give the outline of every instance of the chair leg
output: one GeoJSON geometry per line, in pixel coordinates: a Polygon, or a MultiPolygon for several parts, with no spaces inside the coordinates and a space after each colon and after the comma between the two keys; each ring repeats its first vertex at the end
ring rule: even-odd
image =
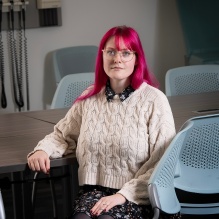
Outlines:
{"type": "Polygon", "coordinates": [[[34,178],[32,179],[34,179],[32,189],[31,199],[32,205],[32,215],[34,219],[35,206],[36,194],[37,189],[37,185],[35,180],[36,180],[39,174],[39,172],[37,172],[34,174],[34,178]]]}
{"type": "MultiPolygon", "coordinates": [[[[57,217],[57,199],[56,199],[54,183],[52,179],[49,179],[51,194],[52,198],[53,210],[53,215],[54,219],[58,218],[57,217]]],[[[33,183],[31,199],[32,203],[32,207],[33,217],[34,219],[35,205],[36,196],[37,188],[37,182],[36,182],[39,175],[39,172],[36,172],[34,175],[34,179],[33,183]]],[[[51,178],[51,175],[48,176],[51,178]]]]}
{"type": "Polygon", "coordinates": [[[1,193],[1,189],[0,191],[0,217],[1,219],[5,219],[5,212],[4,205],[1,193]]]}
{"type": "Polygon", "coordinates": [[[154,210],[154,214],[153,219],[159,219],[160,212],[161,211],[157,208],[152,209],[154,210]]]}
{"type": "MultiPolygon", "coordinates": [[[[57,216],[57,202],[55,190],[54,183],[52,179],[49,180],[51,192],[52,197],[53,209],[53,215],[54,219],[55,219],[59,218],[57,216]]],[[[51,175],[50,176],[51,178],[51,175]]]]}

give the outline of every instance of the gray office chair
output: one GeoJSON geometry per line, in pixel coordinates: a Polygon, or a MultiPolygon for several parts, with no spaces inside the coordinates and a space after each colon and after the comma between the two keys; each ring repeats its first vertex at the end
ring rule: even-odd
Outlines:
{"type": "Polygon", "coordinates": [[[194,65],[192,66],[185,66],[172,69],[168,70],[165,77],[165,91],[167,96],[172,96],[190,94],[200,93],[205,92],[209,92],[218,91],[219,89],[219,65],[194,65]]]}
{"type": "Polygon", "coordinates": [[[94,83],[94,72],[88,72],[90,73],[85,73],[71,74],[66,76],[61,79],[60,83],[59,83],[52,101],[51,108],[51,109],[60,108],[64,108],[72,106],[73,103],[80,94],[87,88],[92,84],[94,83]]]}
{"type": "Polygon", "coordinates": [[[52,59],[53,67],[56,81],[57,85],[63,77],[70,74],[80,73],[93,72],[95,71],[96,55],[97,57],[98,47],[96,46],[72,46],[74,47],[70,47],[58,49],[52,52],[52,59]]]}
{"type": "Polygon", "coordinates": [[[5,213],[4,205],[2,197],[1,190],[0,191],[0,219],[5,219],[6,218],[5,213]]]}
{"type": "Polygon", "coordinates": [[[175,214],[180,211],[181,214],[190,215],[210,215],[219,214],[219,155],[219,114],[205,116],[195,117],[187,121],[173,140],[160,160],[153,172],[149,180],[148,185],[149,198],[154,211],[154,215],[153,219],[158,219],[160,212],[164,212],[168,214],[175,214]],[[191,200],[195,197],[198,197],[194,200],[191,200]]]}

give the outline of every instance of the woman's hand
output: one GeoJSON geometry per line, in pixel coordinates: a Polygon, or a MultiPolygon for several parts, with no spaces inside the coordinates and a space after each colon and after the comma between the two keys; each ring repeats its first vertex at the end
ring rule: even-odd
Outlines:
{"type": "Polygon", "coordinates": [[[41,171],[45,173],[46,174],[48,174],[50,169],[50,160],[46,152],[45,152],[41,150],[42,151],[37,151],[29,157],[28,158],[28,165],[31,170],[36,171],[41,171]]]}
{"type": "Polygon", "coordinates": [[[126,202],[126,198],[122,195],[118,193],[110,196],[108,196],[102,197],[94,206],[91,210],[91,214],[96,216],[100,215],[101,212],[110,210],[112,208],[117,205],[121,205],[125,203],[126,202]]]}

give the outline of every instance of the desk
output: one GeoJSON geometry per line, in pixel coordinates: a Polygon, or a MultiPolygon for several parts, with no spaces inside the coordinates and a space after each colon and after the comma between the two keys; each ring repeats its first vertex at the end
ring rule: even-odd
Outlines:
{"type": "Polygon", "coordinates": [[[195,94],[189,95],[175,96],[168,97],[169,102],[173,113],[174,121],[175,119],[176,130],[178,131],[185,121],[193,117],[211,114],[215,114],[219,113],[219,97],[219,92],[208,92],[210,93],[205,93],[195,94]],[[207,109],[218,109],[218,110],[201,112],[196,112],[201,110],[205,110],[207,109]]]}
{"type": "MultiPolygon", "coordinates": [[[[12,180],[18,180],[25,179],[25,174],[29,169],[27,165],[27,155],[45,135],[53,131],[54,124],[22,115],[22,113],[12,113],[8,114],[0,115],[0,174],[7,173],[11,173],[12,180]]],[[[24,184],[26,185],[20,184],[13,185],[13,198],[14,204],[15,218],[31,218],[30,215],[31,204],[30,200],[31,196],[28,192],[28,184],[24,184]]],[[[57,159],[51,159],[51,168],[56,167],[60,167],[68,165],[73,164],[76,160],[74,155],[70,155],[57,159]]],[[[71,203],[68,203],[64,211],[65,215],[69,214],[71,207],[71,203]]],[[[67,192],[68,197],[72,194],[66,188],[65,195],[67,192]]],[[[70,188],[69,184],[67,188],[70,188]]]]}
{"type": "MultiPolygon", "coordinates": [[[[34,146],[47,134],[53,131],[54,124],[36,119],[24,116],[20,113],[14,113],[12,114],[8,114],[0,115],[0,173],[14,172],[19,171],[24,171],[27,166],[27,159],[26,157],[29,152],[33,150],[34,146]]],[[[69,156],[66,156],[62,158],[58,159],[51,160],[51,167],[57,167],[57,166],[70,164],[74,159],[73,155],[69,156]]]]}
{"type": "MultiPolygon", "coordinates": [[[[172,110],[175,121],[176,126],[176,130],[178,131],[185,121],[190,118],[193,117],[210,114],[219,113],[219,110],[217,111],[206,112],[200,113],[196,112],[199,110],[212,109],[219,109],[219,96],[219,92],[210,92],[208,93],[204,93],[188,95],[176,96],[172,96],[168,97],[169,102],[172,110]]],[[[28,117],[47,122],[54,124],[56,124],[59,120],[63,118],[69,109],[53,109],[51,110],[35,111],[22,113],[23,116],[28,117]]]]}
{"type": "Polygon", "coordinates": [[[17,113],[14,113],[10,114],[6,114],[0,115],[0,138],[1,138],[24,135],[28,135],[34,132],[35,133],[44,133],[48,131],[52,131],[53,127],[52,124],[51,124],[37,120],[30,118],[21,116],[21,114],[17,113]]]}
{"type": "Polygon", "coordinates": [[[65,116],[69,109],[70,108],[66,108],[62,109],[53,109],[47,110],[35,111],[25,112],[21,113],[21,115],[27,117],[32,118],[46,122],[53,124],[55,124],[61,119],[65,116]]]}

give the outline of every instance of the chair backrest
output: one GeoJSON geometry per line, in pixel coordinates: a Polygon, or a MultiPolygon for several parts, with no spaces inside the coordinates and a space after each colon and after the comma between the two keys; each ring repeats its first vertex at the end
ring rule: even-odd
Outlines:
{"type": "Polygon", "coordinates": [[[71,107],[73,103],[79,95],[81,95],[84,90],[94,83],[94,72],[88,72],[90,73],[85,73],[71,74],[66,76],[61,79],[60,83],[59,83],[53,98],[51,106],[51,109],[60,108],[64,108],[71,107]]]}
{"type": "Polygon", "coordinates": [[[2,197],[1,190],[0,191],[0,219],[5,219],[6,218],[5,213],[4,205],[2,197]]]}
{"type": "Polygon", "coordinates": [[[172,96],[190,94],[200,93],[205,92],[209,92],[218,91],[219,89],[219,65],[195,65],[193,66],[185,66],[172,69],[168,70],[165,77],[165,91],[167,96],[172,96]]]}
{"type": "Polygon", "coordinates": [[[173,140],[162,158],[155,169],[149,181],[149,190],[150,198],[154,204],[154,207],[160,209],[168,214],[175,213],[181,208],[180,212],[184,214],[219,214],[219,197],[216,203],[211,200],[211,203],[200,203],[199,200],[195,203],[179,203],[179,201],[176,197],[175,188],[179,189],[183,191],[195,194],[199,194],[210,195],[219,193],[219,114],[197,117],[188,120],[173,140]]]}
{"type": "Polygon", "coordinates": [[[174,180],[176,165],[178,161],[179,155],[183,142],[185,138],[186,132],[189,126],[179,132],[172,141],[157,165],[152,174],[149,180],[148,185],[149,198],[153,209],[155,214],[153,219],[158,219],[160,210],[166,213],[170,214],[174,214],[180,211],[180,204],[177,198],[175,191],[174,184],[174,180]]]}
{"type": "Polygon", "coordinates": [[[180,176],[175,178],[174,184],[176,188],[179,188],[189,192],[213,194],[214,193],[219,193],[219,114],[215,114],[215,115],[199,117],[194,118],[189,121],[192,125],[190,129],[186,133],[185,139],[181,149],[178,162],[180,167],[180,176]]]}
{"type": "Polygon", "coordinates": [[[69,47],[58,49],[52,52],[52,60],[55,77],[57,83],[59,83],[61,79],[65,76],[70,74],[79,73],[94,72],[95,70],[95,65],[98,48],[97,46],[75,46],[73,47],[69,47]]]}

